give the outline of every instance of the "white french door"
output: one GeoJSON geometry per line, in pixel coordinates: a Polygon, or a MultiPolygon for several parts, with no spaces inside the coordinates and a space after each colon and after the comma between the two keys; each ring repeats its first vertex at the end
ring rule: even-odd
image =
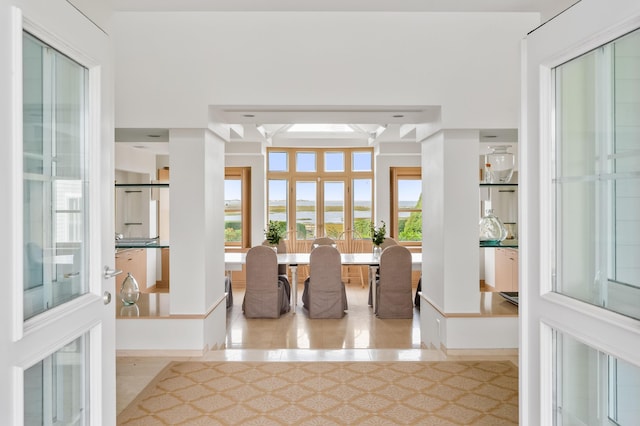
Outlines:
{"type": "Polygon", "coordinates": [[[115,304],[109,300],[114,291],[114,280],[105,275],[105,266],[114,266],[113,232],[112,95],[109,42],[107,35],[66,2],[56,0],[53,14],[39,2],[26,2],[25,11],[11,6],[12,63],[11,86],[13,90],[10,119],[13,137],[4,148],[3,155],[15,183],[2,189],[5,200],[11,200],[7,226],[13,230],[6,242],[14,249],[4,268],[8,272],[10,295],[4,302],[3,311],[11,314],[11,333],[2,336],[11,356],[0,358],[4,370],[13,372],[1,390],[3,423],[19,425],[115,425],[115,304]]]}
{"type": "Polygon", "coordinates": [[[521,282],[520,425],[633,425],[640,421],[636,407],[640,391],[640,309],[640,270],[637,266],[640,243],[640,112],[640,9],[634,0],[613,0],[609,2],[579,2],[552,21],[529,34],[526,41],[523,80],[523,144],[520,153],[521,203],[519,223],[525,224],[520,236],[521,282]]]}

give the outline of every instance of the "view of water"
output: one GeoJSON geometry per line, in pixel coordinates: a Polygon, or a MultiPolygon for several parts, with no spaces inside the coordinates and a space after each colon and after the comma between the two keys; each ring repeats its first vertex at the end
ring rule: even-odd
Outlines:
{"type": "MultiPolygon", "coordinates": [[[[329,201],[324,204],[329,211],[324,213],[325,223],[344,223],[344,212],[336,209],[342,208],[342,203],[338,201],[329,201]]],[[[315,217],[314,210],[308,210],[313,208],[315,203],[313,201],[300,200],[296,203],[303,210],[298,212],[297,219],[298,223],[315,224],[315,217]]],[[[269,214],[269,220],[280,221],[286,221],[286,203],[284,200],[272,201],[270,201],[270,208],[278,211],[269,214]]],[[[356,201],[354,212],[355,219],[370,219],[372,214],[372,207],[370,202],[356,201]]],[[[224,202],[227,209],[237,211],[241,208],[239,200],[228,200],[224,202]]],[[[225,214],[225,221],[240,221],[240,214],[225,214]]],[[[401,201],[399,206],[410,208],[415,206],[416,201],[401,201]]]]}

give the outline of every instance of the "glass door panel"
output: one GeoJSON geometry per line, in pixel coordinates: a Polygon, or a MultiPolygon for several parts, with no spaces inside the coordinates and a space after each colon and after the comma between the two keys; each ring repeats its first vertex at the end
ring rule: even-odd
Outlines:
{"type": "Polygon", "coordinates": [[[87,230],[88,223],[86,119],[88,70],[30,35],[25,33],[23,40],[24,62],[24,85],[23,89],[24,109],[23,151],[24,165],[23,190],[24,220],[24,319],[27,319],[88,292],[87,259],[87,230]]]}
{"type": "Polygon", "coordinates": [[[367,239],[371,237],[370,226],[373,219],[372,200],[372,179],[353,179],[352,184],[352,208],[353,228],[362,238],[367,239]]]}
{"type": "Polygon", "coordinates": [[[296,185],[296,232],[298,240],[311,240],[318,236],[316,212],[317,212],[317,187],[316,182],[298,181],[296,185]]]}
{"type": "Polygon", "coordinates": [[[272,221],[282,223],[284,224],[283,229],[287,229],[288,196],[287,198],[288,180],[269,180],[268,185],[268,221],[272,221]]]}
{"type": "Polygon", "coordinates": [[[69,425],[80,426],[89,424],[89,405],[87,387],[88,370],[87,351],[88,336],[81,336],[48,357],[32,366],[24,371],[24,426],[57,425],[69,425]]]}
{"type": "Polygon", "coordinates": [[[636,31],[600,47],[555,68],[556,152],[555,177],[556,274],[555,291],[588,303],[638,319],[640,315],[640,269],[636,260],[640,254],[640,147],[638,143],[640,121],[637,112],[640,101],[638,91],[632,89],[640,79],[640,73],[635,65],[640,47],[640,31],[636,31]]]}
{"type": "Polygon", "coordinates": [[[325,181],[323,188],[323,211],[324,213],[323,220],[325,235],[337,240],[344,231],[345,215],[345,186],[344,182],[329,182],[325,181]]]}

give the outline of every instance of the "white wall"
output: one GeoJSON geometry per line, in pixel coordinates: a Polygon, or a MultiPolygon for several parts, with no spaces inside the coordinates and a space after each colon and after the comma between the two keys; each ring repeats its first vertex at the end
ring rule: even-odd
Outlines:
{"type": "Polygon", "coordinates": [[[119,66],[116,84],[116,127],[204,128],[208,124],[207,105],[442,105],[442,120],[444,128],[513,128],[517,126],[519,99],[519,41],[540,21],[537,13],[395,13],[373,12],[362,13],[246,12],[167,12],[151,13],[119,12],[114,16],[116,62],[119,66]]]}

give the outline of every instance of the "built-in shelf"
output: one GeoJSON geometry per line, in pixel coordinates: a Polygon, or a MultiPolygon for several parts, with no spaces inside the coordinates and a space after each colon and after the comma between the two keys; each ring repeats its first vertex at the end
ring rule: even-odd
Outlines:
{"type": "Polygon", "coordinates": [[[121,184],[116,183],[115,186],[116,188],[120,187],[125,188],[125,187],[138,188],[169,188],[169,184],[170,183],[167,182],[163,183],[119,183],[121,184]]]}
{"type": "Polygon", "coordinates": [[[481,182],[478,184],[482,187],[516,187],[519,185],[516,183],[487,183],[481,182]]]}
{"type": "Polygon", "coordinates": [[[516,240],[503,240],[505,241],[497,242],[481,242],[479,243],[481,248],[518,248],[518,241],[516,240]]]}

